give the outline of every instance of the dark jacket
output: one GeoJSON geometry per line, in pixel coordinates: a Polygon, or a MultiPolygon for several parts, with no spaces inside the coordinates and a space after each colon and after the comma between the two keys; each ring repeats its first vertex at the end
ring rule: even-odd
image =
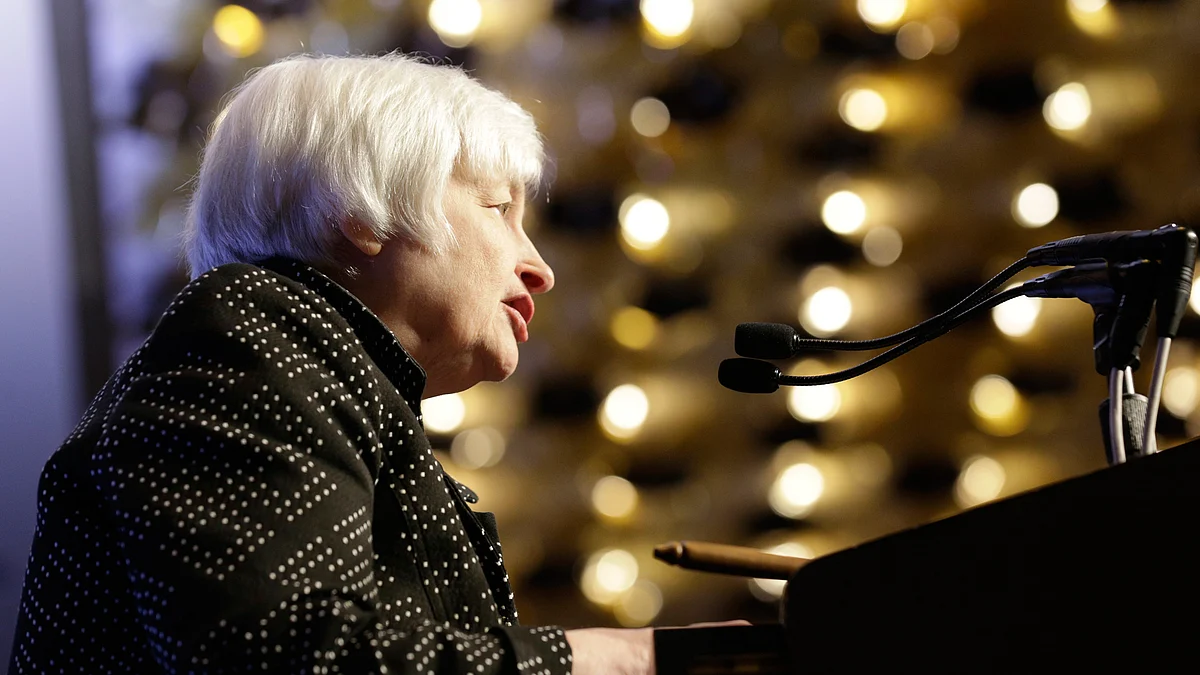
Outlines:
{"type": "Polygon", "coordinates": [[[422,429],[419,407],[426,375],[378,319],[347,291],[305,264],[276,259],[258,265],[234,264],[214,269],[191,282],[175,299],[148,340],[111,379],[41,475],[36,533],[25,582],[9,673],[568,673],[572,659],[562,629],[517,627],[517,616],[490,514],[471,512],[472,493],[443,472],[422,429]]]}

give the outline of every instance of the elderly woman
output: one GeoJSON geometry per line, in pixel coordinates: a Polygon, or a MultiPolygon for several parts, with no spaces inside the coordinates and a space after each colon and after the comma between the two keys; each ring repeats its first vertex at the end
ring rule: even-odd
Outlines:
{"type": "Polygon", "coordinates": [[[520,627],[491,514],[471,511],[475,495],[443,472],[422,430],[420,400],[511,375],[534,314],[534,296],[552,289],[554,275],[521,228],[527,193],[539,181],[543,148],[531,117],[514,103],[453,68],[433,66],[399,55],[380,58],[295,58],[261,69],[236,92],[218,119],[199,171],[185,245],[194,278],[170,305],[152,335],[112,378],[42,473],[37,531],[27,572],[11,673],[285,672],[290,673],[644,673],[653,671],[650,630],[520,627]]]}

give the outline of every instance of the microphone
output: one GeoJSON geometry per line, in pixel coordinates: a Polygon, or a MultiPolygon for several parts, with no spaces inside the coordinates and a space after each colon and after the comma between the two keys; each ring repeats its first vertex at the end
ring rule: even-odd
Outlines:
{"type": "Polygon", "coordinates": [[[764,359],[787,359],[796,354],[801,348],[796,344],[800,336],[793,327],[785,324],[751,322],[739,324],[736,328],[734,343],[735,352],[742,356],[764,359]]]}
{"type": "Polygon", "coordinates": [[[729,389],[743,393],[772,393],[778,390],[782,374],[779,368],[768,362],[751,359],[724,359],[719,366],[718,379],[721,385],[729,389]]]}

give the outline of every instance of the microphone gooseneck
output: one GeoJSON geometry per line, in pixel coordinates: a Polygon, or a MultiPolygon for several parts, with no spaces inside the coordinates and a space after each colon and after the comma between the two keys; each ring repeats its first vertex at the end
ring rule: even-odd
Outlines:
{"type": "Polygon", "coordinates": [[[1029,263],[1025,258],[1011,264],[969,295],[948,309],[906,330],[884,337],[856,341],[801,338],[795,329],[785,324],[759,323],[740,323],[735,333],[735,352],[740,356],[764,359],[786,359],[806,350],[839,351],[866,351],[893,346],[927,331],[934,330],[939,322],[949,320],[966,311],[1009,279],[1028,267],[1029,263]]]}
{"type": "Polygon", "coordinates": [[[885,364],[956,327],[979,312],[987,310],[1023,294],[1022,288],[1016,287],[993,295],[919,336],[911,339],[854,367],[828,374],[809,376],[784,376],[779,369],[769,362],[746,358],[726,359],[719,365],[718,379],[723,386],[744,393],[773,393],[780,386],[809,386],[831,384],[851,379],[885,364]]]}

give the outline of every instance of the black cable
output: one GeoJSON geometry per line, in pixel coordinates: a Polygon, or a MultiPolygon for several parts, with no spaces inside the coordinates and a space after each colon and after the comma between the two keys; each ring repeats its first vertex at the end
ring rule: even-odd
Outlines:
{"type": "Polygon", "coordinates": [[[960,311],[968,313],[974,310],[973,304],[1009,279],[1030,266],[1029,258],[1022,258],[1009,266],[955,305],[939,314],[905,330],[885,337],[857,341],[798,338],[793,345],[796,350],[804,349],[836,351],[866,351],[895,345],[923,332],[927,329],[938,330],[936,324],[947,319],[952,320],[957,317],[960,311]],[[970,309],[963,310],[964,306],[970,309]]]}
{"type": "MultiPolygon", "coordinates": [[[[1016,287],[993,295],[955,316],[934,327],[930,332],[911,339],[854,367],[833,373],[811,376],[795,376],[781,375],[778,379],[778,384],[786,386],[811,386],[836,383],[850,379],[874,369],[955,328],[980,311],[985,311],[1014,298],[1024,295],[1027,289],[1016,287]]],[[[947,314],[944,313],[920,325],[924,325],[947,314]]],[[[971,299],[981,291],[977,291],[966,298],[971,299]]],[[[998,284],[1003,282],[1004,278],[997,282],[993,279],[998,284]]],[[[961,306],[965,300],[954,307],[961,306]]]]}

